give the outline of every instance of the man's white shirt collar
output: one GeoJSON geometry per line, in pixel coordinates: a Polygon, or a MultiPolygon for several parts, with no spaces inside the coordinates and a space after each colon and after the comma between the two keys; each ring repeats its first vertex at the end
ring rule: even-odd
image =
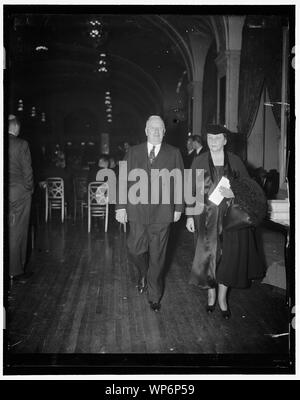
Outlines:
{"type": "Polygon", "coordinates": [[[156,145],[151,144],[150,142],[147,142],[148,156],[149,156],[151,151],[153,147],[154,146],[155,146],[155,158],[159,152],[161,147],[161,143],[156,145]]]}

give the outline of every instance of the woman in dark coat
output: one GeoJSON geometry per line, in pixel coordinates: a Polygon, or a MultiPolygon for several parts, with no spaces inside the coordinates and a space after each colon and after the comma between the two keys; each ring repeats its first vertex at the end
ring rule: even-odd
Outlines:
{"type": "Polygon", "coordinates": [[[204,169],[204,208],[201,214],[187,218],[187,229],[195,234],[196,249],[190,276],[190,283],[208,290],[208,301],[206,309],[208,313],[213,312],[215,307],[217,296],[221,313],[225,319],[229,319],[231,315],[227,302],[227,293],[228,287],[243,288],[248,287],[252,279],[261,278],[264,274],[264,267],[258,252],[254,228],[249,228],[229,231],[223,230],[222,221],[225,212],[228,206],[227,201],[235,197],[231,188],[220,187],[220,193],[224,197],[220,204],[216,205],[208,199],[222,177],[226,177],[230,180],[235,179],[245,179],[249,178],[246,168],[238,156],[225,151],[224,147],[227,142],[227,129],[217,125],[209,125],[207,132],[207,140],[209,151],[195,158],[191,167],[193,175],[196,169],[204,169]]]}

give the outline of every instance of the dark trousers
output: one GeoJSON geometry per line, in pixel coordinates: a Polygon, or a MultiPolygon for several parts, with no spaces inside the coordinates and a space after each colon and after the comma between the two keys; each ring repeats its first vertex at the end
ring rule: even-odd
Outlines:
{"type": "Polygon", "coordinates": [[[30,216],[31,200],[31,196],[24,199],[10,203],[9,214],[9,276],[15,276],[24,273],[24,268],[26,260],[27,244],[29,221],[30,216]]]}
{"type": "Polygon", "coordinates": [[[146,277],[148,288],[148,300],[154,302],[158,303],[163,295],[163,273],[170,228],[170,224],[152,224],[146,225],[130,222],[130,230],[127,242],[129,253],[131,260],[137,268],[139,274],[139,278],[146,277]]]}

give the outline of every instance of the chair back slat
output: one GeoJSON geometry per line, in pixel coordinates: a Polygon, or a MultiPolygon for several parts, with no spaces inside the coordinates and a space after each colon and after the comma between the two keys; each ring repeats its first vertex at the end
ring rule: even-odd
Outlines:
{"type": "Polygon", "coordinates": [[[105,182],[98,181],[89,183],[88,188],[88,232],[90,232],[91,217],[105,217],[105,232],[107,231],[108,221],[108,217],[109,195],[109,185],[105,182]]]}
{"type": "Polygon", "coordinates": [[[91,182],[89,185],[89,191],[88,189],[89,195],[89,201],[91,206],[94,207],[105,207],[108,202],[109,194],[109,188],[107,183],[105,182],[91,182]]]}
{"type": "Polygon", "coordinates": [[[61,209],[61,218],[62,222],[64,221],[66,209],[65,199],[64,192],[64,180],[59,177],[50,177],[46,179],[46,194],[45,199],[46,203],[45,208],[45,221],[48,222],[48,210],[51,218],[51,209],[61,209]]]}
{"type": "Polygon", "coordinates": [[[60,200],[63,198],[64,194],[64,182],[62,178],[56,177],[46,178],[46,186],[47,194],[49,199],[55,199],[60,200]]]}

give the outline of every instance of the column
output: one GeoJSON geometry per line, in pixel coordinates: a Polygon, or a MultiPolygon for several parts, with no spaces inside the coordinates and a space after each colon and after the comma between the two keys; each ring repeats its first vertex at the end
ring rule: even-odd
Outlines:
{"type": "Polygon", "coordinates": [[[193,134],[201,134],[202,126],[202,110],[203,92],[203,88],[204,68],[208,50],[211,44],[212,38],[204,35],[198,32],[189,35],[190,39],[190,44],[192,52],[193,60],[193,81],[188,84],[188,89],[192,103],[192,130],[193,134]]]}
{"type": "Polygon", "coordinates": [[[237,132],[238,118],[238,104],[239,82],[240,56],[241,51],[239,50],[227,50],[226,53],[227,73],[226,76],[226,88],[227,86],[226,95],[226,125],[228,129],[234,132],[237,132]]]}
{"type": "MultiPolygon", "coordinates": [[[[218,69],[218,78],[219,76],[218,84],[220,85],[220,79],[224,76],[226,76],[225,116],[225,123],[227,128],[233,132],[237,132],[238,118],[238,100],[239,80],[240,60],[242,41],[242,33],[245,17],[243,16],[229,16],[225,18],[227,31],[226,40],[226,48],[218,56],[215,61],[218,69]]],[[[219,121],[220,109],[220,101],[218,101],[218,119],[219,121]]],[[[220,87],[218,89],[218,100],[220,100],[220,87]]]]}
{"type": "Polygon", "coordinates": [[[200,81],[194,81],[189,83],[188,86],[189,91],[191,100],[192,100],[192,130],[193,134],[201,134],[202,120],[202,107],[203,95],[202,91],[203,87],[203,82],[202,80],[200,81]]]}

